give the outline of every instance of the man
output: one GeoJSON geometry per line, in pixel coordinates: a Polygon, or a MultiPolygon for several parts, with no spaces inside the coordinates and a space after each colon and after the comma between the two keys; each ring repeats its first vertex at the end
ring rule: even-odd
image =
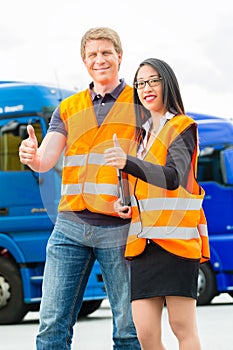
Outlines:
{"type": "Polygon", "coordinates": [[[57,220],[47,246],[47,255],[45,267],[40,315],[40,328],[37,337],[37,350],[63,350],[71,348],[73,330],[82,302],[84,292],[95,258],[99,261],[113,315],[113,349],[118,350],[135,350],[140,349],[131,314],[129,287],[129,264],[124,258],[124,253],[129,221],[120,218],[114,211],[113,203],[118,198],[116,169],[105,165],[103,153],[112,143],[113,134],[116,133],[122,148],[127,150],[135,128],[132,88],[117,76],[122,58],[122,47],[118,34],[110,28],[101,27],[89,29],[81,39],[81,55],[85,66],[93,81],[88,88],[62,101],[53,114],[48,132],[39,148],[32,125],[28,127],[29,138],[22,142],[19,152],[21,162],[31,167],[36,172],[46,172],[55,165],[64,149],[64,163],[62,177],[61,199],[59,204],[57,220]]]}

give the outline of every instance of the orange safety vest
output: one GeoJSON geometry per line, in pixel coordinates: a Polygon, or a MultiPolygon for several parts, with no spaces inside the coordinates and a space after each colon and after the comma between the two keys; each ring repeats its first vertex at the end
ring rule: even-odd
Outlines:
{"type": "Polygon", "coordinates": [[[104,152],[108,147],[113,147],[113,133],[117,134],[121,146],[126,153],[129,148],[130,141],[134,135],[135,129],[135,118],[133,102],[133,91],[131,87],[126,85],[109,112],[101,126],[98,126],[90,93],[88,89],[69,97],[60,103],[60,115],[66,127],[67,133],[67,141],[64,156],[64,160],[62,176],[62,196],[59,205],[58,211],[80,211],[86,208],[93,212],[116,216],[113,206],[114,201],[118,198],[117,173],[115,168],[105,165],[104,152]]]}
{"type": "MultiPolygon", "coordinates": [[[[202,208],[202,203],[204,196],[204,191],[196,180],[197,152],[196,146],[192,158],[192,165],[188,177],[187,189],[180,186],[175,190],[169,190],[149,184],[141,180],[129,175],[129,181],[134,194],[131,196],[132,214],[132,219],[129,232],[125,254],[126,258],[131,258],[140,254],[144,251],[146,244],[146,239],[151,239],[166,250],[176,255],[187,258],[198,259],[202,262],[206,261],[210,258],[207,226],[204,212],[202,208]]],[[[196,121],[187,116],[180,115],[174,117],[166,123],[143,160],[156,164],[162,165],[166,164],[167,151],[172,142],[186,129],[196,121]]],[[[134,156],[136,151],[134,146],[134,156]]]]}

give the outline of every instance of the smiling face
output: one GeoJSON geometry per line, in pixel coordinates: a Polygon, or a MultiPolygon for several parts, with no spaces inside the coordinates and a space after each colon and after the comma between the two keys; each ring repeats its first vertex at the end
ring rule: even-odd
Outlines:
{"type": "Polygon", "coordinates": [[[158,73],[152,66],[148,65],[144,65],[139,68],[136,81],[138,82],[140,88],[140,82],[147,81],[144,87],[140,89],[137,89],[137,93],[140,101],[144,106],[146,108],[152,112],[155,112],[156,114],[163,115],[167,112],[163,102],[163,93],[162,80],[159,80],[160,77],[158,73]],[[149,85],[151,80],[152,84],[155,83],[157,85],[152,87],[149,85]]]}
{"type": "Polygon", "coordinates": [[[83,61],[87,69],[95,84],[99,84],[103,85],[103,84],[114,87],[119,84],[118,74],[119,68],[122,58],[122,53],[117,53],[112,42],[110,40],[102,39],[97,40],[91,40],[87,41],[85,48],[85,55],[83,61]]]}

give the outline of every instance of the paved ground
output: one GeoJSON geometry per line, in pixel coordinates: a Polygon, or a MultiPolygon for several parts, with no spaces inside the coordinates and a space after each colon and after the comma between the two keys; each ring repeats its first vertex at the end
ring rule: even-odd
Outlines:
{"type": "MultiPolygon", "coordinates": [[[[212,305],[197,308],[199,330],[203,346],[203,350],[233,350],[233,336],[232,332],[233,326],[233,299],[227,295],[223,295],[215,298],[212,305]]],[[[111,312],[109,306],[108,301],[104,301],[100,309],[88,317],[80,320],[75,327],[74,341],[72,350],[112,350],[112,345],[111,341],[112,321],[111,312]]],[[[35,350],[34,341],[38,326],[38,313],[29,313],[20,325],[0,326],[0,350],[35,350]]],[[[164,309],[163,318],[163,336],[165,345],[167,350],[178,350],[177,342],[168,325],[167,314],[166,309],[164,309]]]]}

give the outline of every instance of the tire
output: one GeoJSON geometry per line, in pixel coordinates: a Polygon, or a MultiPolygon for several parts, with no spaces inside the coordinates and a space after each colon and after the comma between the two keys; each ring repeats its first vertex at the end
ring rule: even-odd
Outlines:
{"type": "Polygon", "coordinates": [[[205,263],[205,264],[200,265],[198,280],[198,296],[197,305],[205,305],[209,304],[214,297],[218,294],[217,290],[216,285],[215,275],[209,264],[205,263]]]}
{"type": "Polygon", "coordinates": [[[18,268],[12,259],[4,257],[0,257],[0,325],[13,324],[17,324],[23,319],[26,314],[28,310],[28,306],[24,302],[23,298],[23,294],[22,283],[20,273],[18,268]]]}
{"type": "Polygon", "coordinates": [[[97,310],[100,306],[102,302],[102,300],[92,300],[88,301],[84,301],[82,305],[80,310],[78,318],[79,317],[84,317],[92,313],[97,310]]]}

